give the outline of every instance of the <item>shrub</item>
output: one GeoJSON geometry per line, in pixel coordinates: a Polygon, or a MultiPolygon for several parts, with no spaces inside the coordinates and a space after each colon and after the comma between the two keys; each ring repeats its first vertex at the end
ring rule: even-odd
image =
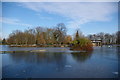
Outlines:
{"type": "Polygon", "coordinates": [[[72,41],[73,46],[70,48],[73,50],[77,50],[88,51],[92,51],[93,50],[93,46],[91,41],[89,39],[85,38],[79,38],[79,39],[72,41]]]}

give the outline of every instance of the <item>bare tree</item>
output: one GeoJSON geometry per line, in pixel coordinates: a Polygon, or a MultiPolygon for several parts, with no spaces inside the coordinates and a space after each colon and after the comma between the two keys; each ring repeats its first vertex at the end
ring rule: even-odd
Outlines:
{"type": "Polygon", "coordinates": [[[59,23],[55,29],[54,33],[53,33],[55,41],[55,42],[59,44],[64,43],[66,34],[66,28],[64,24],[62,23],[60,23],[60,25],[59,23]]]}
{"type": "Polygon", "coordinates": [[[72,40],[72,37],[69,35],[65,37],[65,42],[66,44],[70,44],[72,40]]]}

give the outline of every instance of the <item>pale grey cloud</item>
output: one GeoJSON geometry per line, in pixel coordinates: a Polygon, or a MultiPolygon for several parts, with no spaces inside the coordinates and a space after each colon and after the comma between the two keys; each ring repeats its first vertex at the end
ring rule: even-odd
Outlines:
{"type": "Polygon", "coordinates": [[[24,26],[33,26],[31,24],[27,24],[23,23],[18,19],[8,18],[4,17],[0,17],[0,22],[3,23],[15,25],[24,26]]]}
{"type": "Polygon", "coordinates": [[[36,13],[38,14],[34,14],[37,15],[39,19],[46,20],[53,20],[52,17],[46,16],[40,15],[42,14],[36,13]]]}
{"type": "Polygon", "coordinates": [[[97,2],[89,3],[75,3],[77,2],[69,3],[70,2],[66,3],[60,2],[62,3],[21,3],[23,7],[25,7],[29,9],[33,10],[37,12],[45,11],[49,13],[56,14],[63,16],[72,20],[68,22],[68,27],[76,27],[82,24],[89,23],[87,22],[100,21],[110,21],[112,18],[111,14],[114,14],[112,13],[117,12],[117,4],[109,3],[101,3],[103,2],[95,3],[97,2]]]}

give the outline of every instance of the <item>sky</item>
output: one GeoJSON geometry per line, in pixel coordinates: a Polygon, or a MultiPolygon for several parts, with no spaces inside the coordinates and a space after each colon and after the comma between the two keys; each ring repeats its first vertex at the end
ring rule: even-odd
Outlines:
{"type": "Polygon", "coordinates": [[[16,30],[20,30],[24,31],[26,29],[30,28],[34,28],[38,26],[40,26],[52,28],[57,24],[59,23],[63,23],[66,25],[67,29],[67,33],[68,35],[72,35],[75,33],[76,29],[80,29],[80,30],[84,35],[95,34],[100,32],[109,33],[111,34],[116,32],[118,29],[118,3],[116,2],[2,2],[2,17],[0,17],[0,25],[2,22],[2,38],[7,38],[12,31],[16,30]]]}

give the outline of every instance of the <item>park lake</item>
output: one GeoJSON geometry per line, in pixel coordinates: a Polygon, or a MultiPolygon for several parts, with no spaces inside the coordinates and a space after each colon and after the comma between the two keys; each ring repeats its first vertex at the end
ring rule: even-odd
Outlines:
{"type": "Polygon", "coordinates": [[[99,47],[93,47],[94,50],[93,51],[88,53],[86,52],[77,52],[69,50],[69,47],[29,47],[10,47],[7,45],[1,45],[2,51],[15,51],[34,50],[41,50],[41,52],[31,52],[21,53],[23,52],[15,53],[6,53],[0,54],[1,56],[2,54],[2,77],[5,78],[117,78],[118,76],[118,56],[117,47],[113,45],[112,47],[105,46],[99,47]]]}

